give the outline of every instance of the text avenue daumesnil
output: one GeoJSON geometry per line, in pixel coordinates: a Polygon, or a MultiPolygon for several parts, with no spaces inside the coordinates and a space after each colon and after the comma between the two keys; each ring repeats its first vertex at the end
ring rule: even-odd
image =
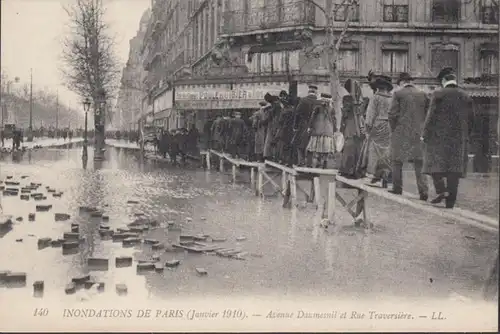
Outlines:
{"type": "Polygon", "coordinates": [[[201,319],[237,319],[242,320],[251,317],[260,317],[270,319],[315,319],[376,320],[412,320],[416,318],[411,313],[401,312],[387,313],[375,311],[362,312],[356,311],[329,311],[323,312],[299,310],[294,312],[271,311],[261,314],[248,314],[240,309],[227,309],[220,311],[188,309],[140,309],[136,310],[128,309],[105,309],[83,308],[67,308],[63,310],[63,317],[70,318],[153,318],[172,318],[192,320],[201,319]]]}

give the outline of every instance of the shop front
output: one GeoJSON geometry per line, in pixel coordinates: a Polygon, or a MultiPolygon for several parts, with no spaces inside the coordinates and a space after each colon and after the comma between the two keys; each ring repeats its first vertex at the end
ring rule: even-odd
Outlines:
{"type": "Polygon", "coordinates": [[[173,101],[173,90],[165,90],[156,96],[153,101],[153,124],[157,127],[170,130],[176,126],[175,114],[172,109],[173,101]]]}

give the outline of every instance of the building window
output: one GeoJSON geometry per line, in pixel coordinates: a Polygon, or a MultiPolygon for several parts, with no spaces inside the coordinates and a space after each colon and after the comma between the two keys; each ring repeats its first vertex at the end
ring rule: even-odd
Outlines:
{"type": "Polygon", "coordinates": [[[334,18],[335,21],[340,21],[345,22],[349,17],[349,21],[355,22],[359,22],[359,4],[351,4],[349,5],[341,3],[336,3],[334,9],[335,13],[334,18]]]}
{"type": "Polygon", "coordinates": [[[256,53],[251,55],[251,61],[247,58],[247,65],[249,72],[254,73],[263,73],[272,74],[285,73],[289,71],[298,71],[300,68],[299,64],[299,60],[300,50],[295,50],[293,51],[284,51],[265,53],[256,53]]]}
{"type": "Polygon", "coordinates": [[[359,50],[355,49],[341,49],[338,54],[337,63],[336,63],[338,71],[346,73],[357,73],[360,66],[359,61],[359,50]]]}
{"type": "Polygon", "coordinates": [[[496,75],[499,73],[498,70],[498,53],[492,50],[488,50],[487,52],[486,50],[481,52],[480,57],[480,64],[481,74],[484,75],[496,75]]]}
{"type": "Polygon", "coordinates": [[[461,3],[459,0],[433,0],[432,9],[432,19],[434,22],[447,23],[458,23],[460,19],[460,15],[461,3]]]}
{"type": "Polygon", "coordinates": [[[484,24],[498,24],[498,4],[494,4],[492,0],[482,0],[481,5],[481,22],[484,24]]]}
{"type": "Polygon", "coordinates": [[[383,8],[383,18],[384,22],[408,22],[409,10],[408,3],[404,0],[403,1],[399,0],[385,0],[383,8]]]}
{"type": "Polygon", "coordinates": [[[446,67],[450,67],[454,69],[457,74],[459,73],[459,50],[457,46],[451,45],[446,45],[448,46],[437,47],[431,50],[431,71],[435,74],[439,73],[442,69],[446,67]]]}
{"type": "Polygon", "coordinates": [[[408,69],[408,65],[409,55],[408,50],[398,49],[399,50],[383,49],[382,52],[382,69],[384,73],[391,74],[406,72],[408,69]]]}

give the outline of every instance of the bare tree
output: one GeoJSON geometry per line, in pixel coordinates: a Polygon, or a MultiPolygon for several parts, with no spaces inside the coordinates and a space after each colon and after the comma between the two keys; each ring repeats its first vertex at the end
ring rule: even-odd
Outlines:
{"type": "MultiPolygon", "coordinates": [[[[339,92],[340,83],[337,63],[339,60],[339,52],[342,42],[347,36],[352,17],[351,12],[359,6],[359,0],[344,0],[339,4],[332,4],[333,8],[327,8],[322,6],[313,0],[305,0],[313,5],[323,13],[325,17],[325,37],[324,41],[310,50],[306,50],[306,53],[312,53],[316,56],[321,56],[326,54],[329,78],[330,92],[332,96],[333,105],[336,109],[340,97],[339,92]],[[339,29],[338,25],[335,24],[335,17],[340,11],[342,11],[344,18],[343,26],[339,29]]],[[[340,125],[339,118],[337,124],[340,125]]]]}
{"type": "Polygon", "coordinates": [[[68,88],[84,98],[89,98],[93,101],[96,136],[96,149],[100,152],[104,141],[105,100],[114,96],[120,72],[114,50],[115,42],[109,31],[109,27],[104,21],[105,9],[101,0],[75,0],[74,5],[64,8],[70,19],[70,32],[63,41],[62,59],[65,65],[62,72],[68,88]]]}

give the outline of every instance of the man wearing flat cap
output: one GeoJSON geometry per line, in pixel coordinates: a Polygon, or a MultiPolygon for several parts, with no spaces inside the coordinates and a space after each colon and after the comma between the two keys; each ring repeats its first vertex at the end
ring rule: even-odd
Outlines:
{"type": "Polygon", "coordinates": [[[397,84],[403,88],[394,92],[389,115],[389,122],[391,129],[391,147],[393,179],[393,188],[390,192],[398,195],[402,195],[403,187],[402,170],[404,162],[408,160],[413,162],[418,189],[420,196],[420,200],[426,201],[428,198],[428,186],[426,176],[422,174],[423,161],[420,137],[429,103],[427,94],[413,85],[413,77],[408,73],[404,72],[400,74],[397,84]]]}
{"type": "Polygon", "coordinates": [[[292,145],[297,153],[298,166],[303,166],[312,163],[311,158],[307,153],[307,148],[310,138],[310,134],[307,130],[313,109],[317,102],[317,95],[318,87],[315,85],[309,85],[308,95],[300,100],[296,108],[295,108],[293,120],[294,137],[292,141],[292,145]]]}
{"type": "Polygon", "coordinates": [[[459,179],[466,176],[468,157],[468,141],[471,133],[474,120],[474,105],[472,100],[466,92],[457,86],[457,78],[453,70],[449,68],[445,68],[439,73],[438,78],[443,88],[437,90],[432,93],[430,105],[424,124],[421,140],[425,143],[424,150],[424,173],[431,175],[437,195],[430,203],[436,204],[445,201],[446,208],[453,208],[457,199],[459,179]]]}

